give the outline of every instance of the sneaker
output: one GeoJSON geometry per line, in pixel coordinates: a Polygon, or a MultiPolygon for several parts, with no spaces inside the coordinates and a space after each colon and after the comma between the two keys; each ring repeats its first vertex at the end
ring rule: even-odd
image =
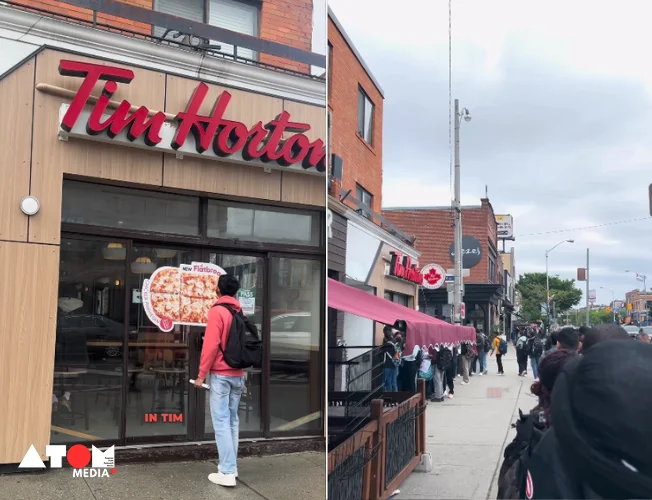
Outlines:
{"type": "Polygon", "coordinates": [[[450,393],[449,392],[448,397],[449,399],[453,399],[454,398],[454,394],[450,393]]]}
{"type": "Polygon", "coordinates": [[[488,370],[485,370],[483,373],[483,375],[488,375],[488,370]]]}
{"type": "Polygon", "coordinates": [[[463,385],[467,385],[470,383],[468,382],[462,381],[461,384],[463,385]]]}
{"type": "Polygon", "coordinates": [[[483,374],[483,372],[481,372],[477,374],[479,375],[477,376],[482,376],[483,374]]]}
{"type": "Polygon", "coordinates": [[[228,487],[236,487],[236,473],[230,474],[225,474],[221,472],[216,473],[212,473],[208,475],[208,479],[213,483],[221,486],[228,487]]]}

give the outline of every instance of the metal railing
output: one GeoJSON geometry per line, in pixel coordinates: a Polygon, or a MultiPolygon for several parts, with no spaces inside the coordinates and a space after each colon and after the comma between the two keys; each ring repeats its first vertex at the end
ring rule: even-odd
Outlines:
{"type": "Polygon", "coordinates": [[[255,53],[278,57],[293,62],[326,69],[326,56],[295,47],[224,29],[219,27],[124,3],[117,0],[58,0],[59,3],[89,10],[92,14],[92,20],[71,13],[56,12],[51,5],[35,6],[22,3],[18,0],[8,0],[1,3],[10,7],[31,12],[77,24],[84,25],[159,43],[166,43],[186,49],[205,52],[215,56],[295,74],[322,81],[324,76],[318,76],[299,71],[245,57],[237,52],[245,50],[255,53]],[[113,22],[103,22],[98,14],[102,14],[151,26],[151,31],[147,33],[137,29],[130,29],[120,25],[120,19],[113,22]],[[221,52],[219,43],[233,46],[233,54],[221,52]],[[163,36],[154,36],[154,27],[161,29],[163,36]]]}

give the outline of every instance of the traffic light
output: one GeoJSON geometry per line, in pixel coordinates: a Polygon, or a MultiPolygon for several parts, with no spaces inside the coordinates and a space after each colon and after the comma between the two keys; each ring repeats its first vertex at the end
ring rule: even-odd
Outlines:
{"type": "Polygon", "coordinates": [[[632,304],[628,303],[627,306],[627,310],[630,311],[632,310],[632,304]]]}
{"type": "Polygon", "coordinates": [[[607,306],[606,308],[606,312],[609,313],[611,312],[611,307],[607,306]]]}

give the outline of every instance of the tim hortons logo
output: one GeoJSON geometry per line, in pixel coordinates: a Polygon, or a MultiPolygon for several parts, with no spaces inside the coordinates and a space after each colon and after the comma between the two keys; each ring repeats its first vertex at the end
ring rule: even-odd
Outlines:
{"type": "Polygon", "coordinates": [[[416,264],[412,264],[411,258],[408,256],[404,256],[400,253],[395,252],[391,252],[390,275],[404,279],[418,284],[422,284],[424,279],[423,275],[416,264]]]}
{"type": "MultiPolygon", "coordinates": [[[[322,140],[311,141],[304,133],[312,129],[309,124],[292,122],[290,114],[284,111],[274,119],[265,124],[261,120],[249,129],[245,124],[223,118],[233,96],[224,90],[217,99],[209,116],[201,115],[199,111],[209,90],[205,83],[198,83],[184,112],[179,112],[173,120],[176,130],[168,146],[175,150],[182,148],[191,133],[194,139],[194,147],[199,155],[211,149],[218,157],[227,158],[236,153],[240,154],[245,161],[259,160],[264,163],[275,163],[284,167],[300,165],[306,170],[313,169],[318,172],[325,172],[325,146],[322,140]],[[284,139],[285,133],[293,133],[289,138],[284,139]]],[[[117,92],[119,84],[129,84],[135,77],[132,70],[78,61],[60,60],[59,71],[60,75],[83,78],[82,83],[62,119],[60,126],[65,132],[71,132],[81,115],[87,116],[86,133],[92,137],[106,133],[112,140],[124,131],[128,140],[133,142],[141,138],[148,147],[155,147],[162,144],[167,116],[161,111],[153,113],[145,105],[132,112],[132,104],[124,99],[115,109],[109,109],[112,96],[117,92]],[[106,81],[102,93],[93,106],[89,116],[84,110],[98,81],[106,81]]]]}

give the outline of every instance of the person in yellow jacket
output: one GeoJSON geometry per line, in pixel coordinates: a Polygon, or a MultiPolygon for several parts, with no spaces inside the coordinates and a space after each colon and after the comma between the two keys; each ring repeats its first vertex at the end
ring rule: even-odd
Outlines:
{"type": "Polygon", "coordinates": [[[497,363],[498,371],[498,375],[504,375],[503,365],[502,362],[501,344],[502,342],[506,350],[507,343],[506,336],[503,334],[495,337],[492,344],[493,349],[490,354],[491,355],[495,354],[497,363]]]}

